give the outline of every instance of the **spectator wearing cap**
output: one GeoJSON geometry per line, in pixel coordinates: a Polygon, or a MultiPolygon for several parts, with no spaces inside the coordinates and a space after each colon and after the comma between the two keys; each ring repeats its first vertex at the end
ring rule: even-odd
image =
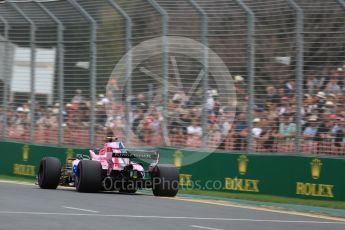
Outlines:
{"type": "Polygon", "coordinates": [[[105,105],[109,104],[109,102],[110,102],[108,98],[104,96],[106,95],[102,94],[98,94],[97,100],[96,104],[100,104],[105,105]]]}
{"type": "Polygon", "coordinates": [[[333,113],[331,114],[337,113],[337,108],[336,104],[331,101],[326,101],[324,105],[323,110],[328,113],[333,113]]]}
{"type": "Polygon", "coordinates": [[[304,128],[303,135],[304,139],[308,141],[312,141],[315,140],[316,136],[318,132],[318,117],[315,115],[311,115],[308,120],[308,122],[305,129],[304,128]]]}
{"type": "Polygon", "coordinates": [[[316,104],[318,109],[322,109],[320,108],[324,107],[324,105],[326,102],[326,95],[323,91],[319,91],[321,92],[318,92],[315,98],[316,102],[314,103],[316,104]]]}
{"type": "Polygon", "coordinates": [[[244,78],[240,75],[235,75],[234,78],[234,83],[236,90],[236,97],[240,100],[244,99],[244,98],[246,95],[246,90],[244,78]]]}
{"type": "Polygon", "coordinates": [[[261,119],[259,118],[254,118],[253,123],[252,133],[254,138],[259,138],[261,134],[263,131],[262,127],[261,129],[261,123],[260,125],[261,119]]]}

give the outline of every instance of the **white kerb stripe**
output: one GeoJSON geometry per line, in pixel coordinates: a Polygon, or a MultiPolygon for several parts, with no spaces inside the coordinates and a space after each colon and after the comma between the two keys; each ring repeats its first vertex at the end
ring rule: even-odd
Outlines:
{"type": "Polygon", "coordinates": [[[194,225],[190,225],[190,227],[202,229],[213,230],[224,230],[222,229],[215,228],[202,226],[194,225]]]}
{"type": "Polygon", "coordinates": [[[62,206],[63,208],[77,210],[82,211],[95,213],[99,213],[100,212],[92,210],[84,209],[76,208],[74,207],[62,206]]]}

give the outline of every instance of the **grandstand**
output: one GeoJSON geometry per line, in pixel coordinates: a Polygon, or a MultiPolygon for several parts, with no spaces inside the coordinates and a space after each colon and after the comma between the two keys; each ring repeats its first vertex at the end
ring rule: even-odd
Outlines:
{"type": "Polygon", "coordinates": [[[263,1],[247,0],[97,0],[23,1],[7,0],[0,2],[0,115],[1,139],[28,143],[84,147],[101,145],[105,136],[110,133],[119,137],[132,146],[167,146],[255,153],[275,153],[345,155],[345,0],[267,0],[263,1]]]}

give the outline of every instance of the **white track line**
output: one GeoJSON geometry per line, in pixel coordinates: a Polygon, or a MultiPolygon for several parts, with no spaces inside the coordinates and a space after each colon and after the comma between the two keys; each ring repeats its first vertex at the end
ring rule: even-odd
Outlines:
{"type": "MultiPolygon", "coordinates": [[[[284,210],[279,210],[267,207],[262,207],[243,205],[235,204],[225,201],[220,202],[213,200],[205,200],[195,199],[180,197],[169,198],[165,197],[159,197],[162,199],[169,199],[183,201],[198,203],[208,204],[213,205],[217,205],[229,207],[233,207],[252,210],[270,212],[275,213],[286,214],[290,215],[307,217],[314,218],[329,220],[333,221],[338,223],[339,221],[344,222],[345,222],[345,218],[339,217],[335,217],[324,214],[312,214],[307,212],[303,212],[284,210]]],[[[30,186],[35,184],[32,184],[24,182],[20,182],[4,180],[0,180],[0,183],[6,183],[30,186]]],[[[66,187],[60,187],[57,189],[62,190],[71,190],[76,188],[66,187]]]]}
{"type": "Polygon", "coordinates": [[[197,220],[203,220],[224,221],[228,221],[251,222],[258,222],[281,223],[289,223],[293,224],[294,223],[317,224],[334,224],[345,225],[345,222],[327,221],[314,221],[292,220],[286,220],[264,219],[243,219],[227,218],[205,217],[197,217],[175,216],[152,216],[132,215],[128,215],[106,214],[102,214],[70,213],[58,213],[36,212],[28,212],[6,211],[0,211],[0,215],[2,214],[25,215],[45,215],[68,216],[77,216],[100,217],[109,217],[122,218],[145,219],[174,219],[197,220]]]}
{"type": "Polygon", "coordinates": [[[190,225],[190,227],[202,229],[213,230],[222,230],[222,229],[207,227],[195,225],[190,225]]]}
{"type": "Polygon", "coordinates": [[[63,208],[77,210],[82,211],[95,213],[99,213],[99,211],[90,210],[86,209],[75,208],[75,207],[62,206],[63,208]]]}

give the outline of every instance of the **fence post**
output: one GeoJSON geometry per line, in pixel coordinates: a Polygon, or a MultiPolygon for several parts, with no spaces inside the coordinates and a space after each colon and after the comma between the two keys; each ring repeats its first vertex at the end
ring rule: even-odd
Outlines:
{"type": "Polygon", "coordinates": [[[294,0],[288,0],[289,5],[295,10],[296,14],[296,46],[297,50],[296,57],[296,67],[295,71],[296,77],[296,91],[297,89],[296,106],[297,110],[296,112],[297,118],[296,125],[296,129],[295,149],[296,153],[301,153],[301,149],[302,127],[302,116],[301,109],[303,106],[303,87],[304,73],[303,74],[304,63],[304,15],[303,11],[297,4],[294,0]]]}
{"type": "Polygon", "coordinates": [[[59,121],[58,140],[58,145],[62,145],[64,137],[63,127],[64,121],[63,113],[64,111],[64,40],[63,36],[64,32],[64,27],[62,22],[48,9],[43,4],[39,2],[34,2],[57,24],[57,54],[58,58],[57,62],[58,68],[57,72],[59,81],[58,80],[59,102],[60,106],[59,107],[59,118],[58,123],[59,121]]]}
{"type": "Polygon", "coordinates": [[[35,116],[35,107],[36,103],[35,98],[35,75],[36,53],[36,26],[34,22],[13,2],[12,1],[8,1],[8,2],[12,7],[12,8],[20,14],[30,25],[30,45],[31,49],[30,66],[30,88],[31,92],[30,97],[31,104],[30,105],[30,126],[29,139],[30,143],[34,142],[35,124],[36,121],[35,116]]]}
{"type": "Polygon", "coordinates": [[[9,32],[10,26],[7,20],[1,16],[0,15],[0,20],[4,25],[4,35],[5,55],[3,72],[4,80],[3,78],[4,83],[3,96],[3,103],[2,101],[3,109],[3,119],[2,124],[3,122],[2,134],[2,138],[4,139],[6,138],[7,128],[7,120],[8,100],[8,94],[9,78],[7,70],[8,70],[8,62],[9,50],[8,52],[9,46],[9,40],[8,42],[9,36],[9,32]]]}
{"type": "Polygon", "coordinates": [[[154,0],[147,0],[152,7],[162,16],[162,20],[163,46],[163,131],[164,143],[166,146],[170,146],[169,134],[168,129],[168,114],[167,112],[168,106],[169,89],[168,91],[169,83],[169,59],[168,61],[169,55],[169,42],[168,38],[169,26],[168,28],[169,17],[166,11],[154,0]]]}
{"type": "Polygon", "coordinates": [[[74,0],[68,0],[68,1],[90,24],[90,70],[89,68],[90,74],[90,90],[91,94],[90,107],[90,138],[89,142],[90,146],[93,146],[95,142],[95,120],[96,90],[96,71],[97,51],[97,47],[96,49],[97,43],[97,24],[95,20],[91,17],[89,13],[85,10],[74,0]]]}
{"type": "Polygon", "coordinates": [[[208,113],[207,108],[208,84],[208,65],[209,67],[208,58],[208,18],[207,13],[194,1],[196,0],[189,0],[189,1],[193,7],[198,13],[201,16],[202,20],[201,24],[202,32],[201,36],[202,42],[204,46],[203,67],[204,74],[202,86],[203,88],[203,96],[202,101],[203,99],[202,116],[202,140],[203,148],[207,148],[208,144],[208,113]]]}
{"type": "Polygon", "coordinates": [[[132,20],[128,14],[113,0],[108,0],[109,4],[126,20],[126,44],[127,60],[126,81],[126,97],[125,101],[126,105],[126,123],[127,123],[125,131],[125,145],[128,146],[130,141],[131,123],[131,107],[132,85],[132,33],[132,20]]]}
{"type": "Polygon", "coordinates": [[[248,128],[249,130],[247,138],[247,154],[252,153],[253,151],[253,136],[252,132],[253,126],[253,119],[254,99],[255,69],[255,16],[251,9],[241,0],[235,0],[240,7],[246,12],[247,16],[248,23],[247,44],[247,59],[248,57],[247,66],[247,76],[248,88],[247,86],[248,94],[248,107],[247,114],[248,128]]]}

